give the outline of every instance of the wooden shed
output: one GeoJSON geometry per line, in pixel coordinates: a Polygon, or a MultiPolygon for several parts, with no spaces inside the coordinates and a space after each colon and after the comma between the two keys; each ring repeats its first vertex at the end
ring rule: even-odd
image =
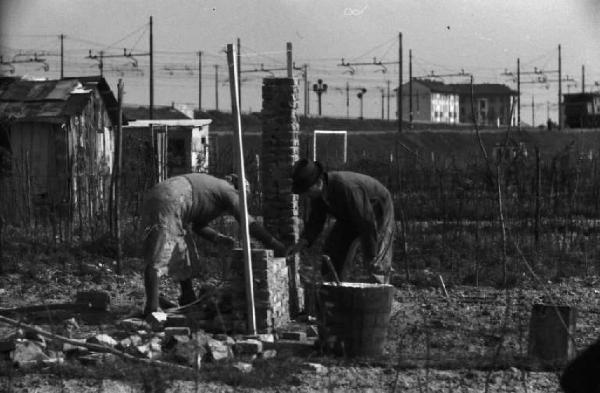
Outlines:
{"type": "Polygon", "coordinates": [[[118,104],[104,77],[71,77],[58,80],[31,80],[16,78],[0,78],[0,119],[3,135],[0,139],[3,150],[10,155],[10,168],[0,181],[0,208],[4,216],[14,220],[35,218],[39,215],[48,212],[84,226],[99,217],[107,208],[114,153],[114,133],[118,118],[118,104]]]}
{"type": "Polygon", "coordinates": [[[209,154],[209,125],[212,120],[204,119],[154,119],[152,120],[128,120],[128,125],[123,127],[123,148],[124,152],[123,169],[124,195],[132,200],[125,202],[136,204],[127,208],[137,209],[144,191],[156,183],[172,176],[194,172],[208,172],[209,154]]]}

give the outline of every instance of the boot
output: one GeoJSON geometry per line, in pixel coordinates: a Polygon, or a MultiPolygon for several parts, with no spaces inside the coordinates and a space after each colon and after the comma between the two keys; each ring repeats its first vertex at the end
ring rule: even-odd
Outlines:
{"type": "Polygon", "coordinates": [[[148,315],[159,310],[159,297],[158,278],[158,274],[156,269],[153,266],[149,265],[145,268],[144,275],[144,281],[146,296],[146,303],[144,311],[144,315],[148,315]]]}
{"type": "Polygon", "coordinates": [[[182,306],[194,302],[196,298],[193,287],[192,279],[188,279],[186,280],[180,281],[181,295],[179,299],[179,305],[182,306]]]}

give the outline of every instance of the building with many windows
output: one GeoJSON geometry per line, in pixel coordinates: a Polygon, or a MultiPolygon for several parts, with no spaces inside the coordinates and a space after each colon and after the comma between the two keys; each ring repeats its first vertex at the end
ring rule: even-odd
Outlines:
{"type": "Polygon", "coordinates": [[[425,79],[413,79],[411,88],[408,82],[403,85],[403,99],[402,103],[403,117],[406,121],[452,124],[464,124],[473,123],[474,118],[478,125],[491,126],[501,126],[508,125],[515,116],[511,109],[517,98],[517,92],[502,84],[473,84],[471,90],[471,84],[447,84],[437,81],[425,79]]]}

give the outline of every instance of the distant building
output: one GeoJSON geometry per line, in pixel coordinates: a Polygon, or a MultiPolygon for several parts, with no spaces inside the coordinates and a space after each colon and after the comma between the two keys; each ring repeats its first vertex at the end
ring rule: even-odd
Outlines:
{"type": "Polygon", "coordinates": [[[446,84],[442,82],[425,79],[413,79],[412,86],[412,98],[410,91],[410,85],[407,81],[403,86],[403,97],[402,104],[403,118],[410,121],[411,97],[412,99],[412,119],[416,122],[443,123],[448,124],[473,123],[473,107],[475,114],[475,119],[479,125],[488,126],[499,126],[511,124],[511,107],[517,96],[517,92],[504,85],[498,84],[473,84],[473,105],[471,101],[471,84],[446,84]]]}
{"type": "MultiPolygon", "coordinates": [[[[413,79],[412,86],[412,119],[416,122],[424,122],[454,124],[458,123],[459,97],[458,93],[447,85],[441,82],[424,79],[413,79]]],[[[407,82],[403,87],[402,112],[406,114],[403,118],[410,121],[410,96],[409,83],[407,82]]]]}
{"type": "Polygon", "coordinates": [[[118,119],[117,102],[105,79],[98,77],[65,78],[61,80],[30,80],[18,78],[0,78],[0,122],[2,137],[0,143],[5,151],[10,155],[8,177],[0,180],[0,206],[7,208],[4,212],[6,217],[15,218],[26,216],[30,218],[38,211],[54,212],[82,224],[94,219],[107,208],[114,153],[114,133],[118,119]]]}
{"type": "Polygon", "coordinates": [[[591,93],[579,93],[565,94],[563,95],[564,121],[567,127],[575,128],[598,127],[600,126],[600,92],[595,92],[591,93]]]}
{"type": "Polygon", "coordinates": [[[471,102],[471,84],[450,84],[448,86],[458,93],[460,98],[460,108],[459,123],[473,123],[473,108],[475,112],[475,118],[478,125],[499,127],[509,125],[516,116],[516,102],[518,96],[518,92],[511,89],[507,86],[502,84],[473,84],[473,102],[471,102]]]}

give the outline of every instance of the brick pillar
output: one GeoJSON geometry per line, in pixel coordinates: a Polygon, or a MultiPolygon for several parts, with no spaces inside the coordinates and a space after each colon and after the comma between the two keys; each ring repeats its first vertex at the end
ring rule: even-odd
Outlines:
{"type": "MultiPolygon", "coordinates": [[[[298,104],[298,84],[295,78],[264,78],[262,89],[263,100],[262,117],[262,153],[261,172],[263,196],[263,215],[265,228],[286,244],[290,245],[297,241],[299,237],[298,196],[291,193],[292,180],[290,176],[293,164],[299,157],[299,125],[296,112],[298,104]]],[[[289,285],[290,313],[295,316],[303,307],[303,297],[298,270],[299,259],[297,257],[289,263],[289,285]]]]}
{"type": "MultiPolygon", "coordinates": [[[[288,269],[284,258],[274,258],[272,250],[262,249],[252,249],[253,274],[256,324],[258,333],[271,333],[276,329],[286,325],[290,321],[288,291],[288,269]]],[[[227,270],[226,275],[229,284],[231,298],[233,331],[246,332],[247,312],[244,273],[244,255],[242,249],[234,249],[230,265],[227,270]]]]}

